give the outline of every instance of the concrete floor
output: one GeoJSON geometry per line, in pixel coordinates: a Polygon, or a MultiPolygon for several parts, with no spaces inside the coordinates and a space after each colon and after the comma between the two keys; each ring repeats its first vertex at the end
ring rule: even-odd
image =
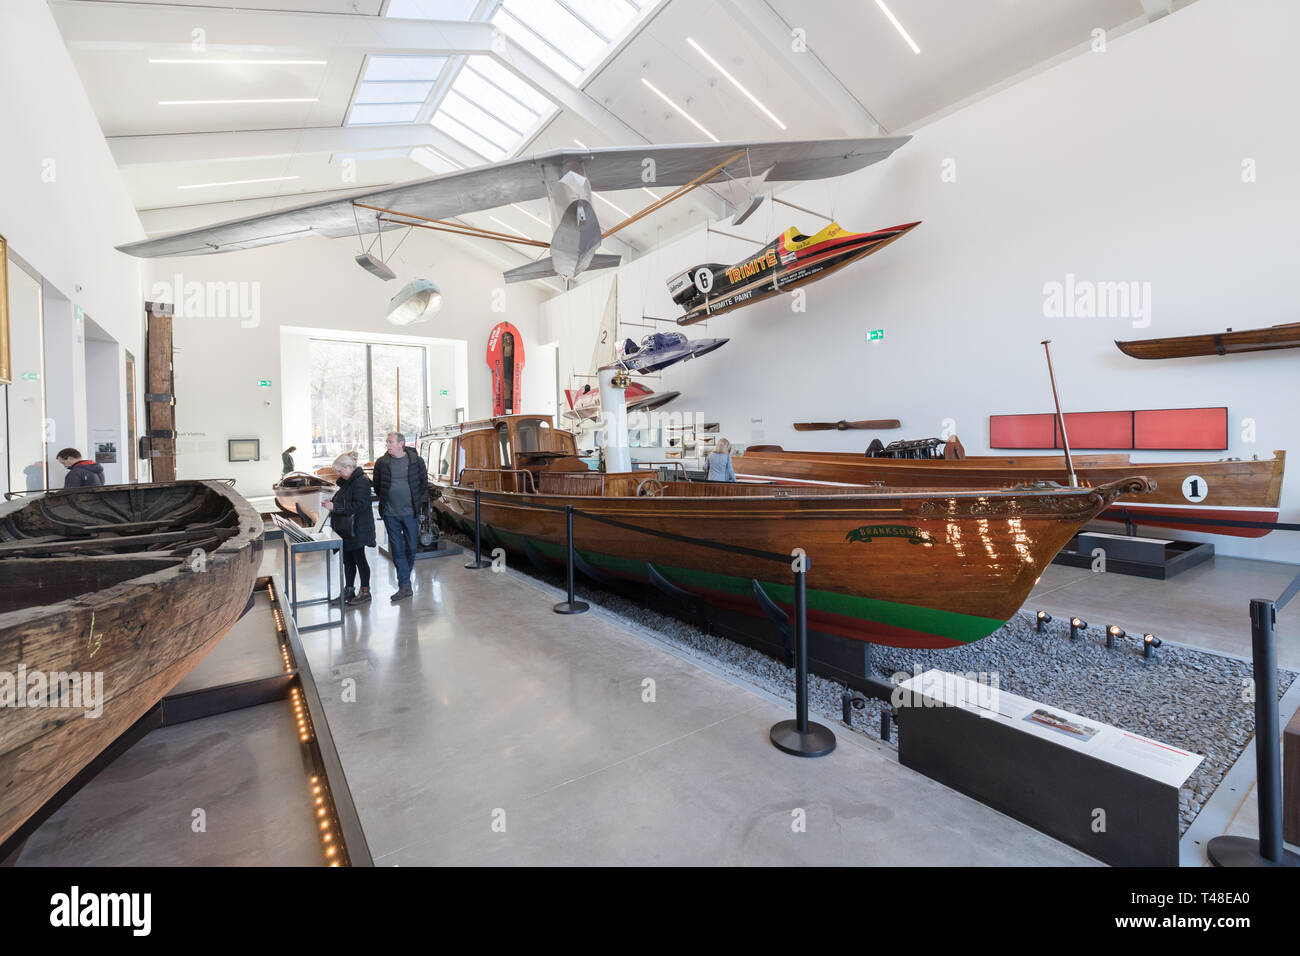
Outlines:
{"type": "MultiPolygon", "coordinates": [[[[790,715],[791,706],[680,655],[599,608],[572,618],[552,613],[556,593],[522,574],[464,570],[465,556],[417,562],[414,599],[395,606],[387,600],[396,583],[391,564],[373,553],[375,602],[347,612],[348,625],[301,635],[374,860],[379,865],[488,864],[596,864],[1093,865],[1093,859],[897,764],[896,752],[839,727],[836,753],[814,761],[789,757],[769,745],[768,728],[790,715]]],[[[141,863],[320,865],[314,834],[294,799],[305,769],[286,714],[266,712],[277,704],[156,731],[107,769],[31,837],[20,865],[141,863]],[[208,833],[188,830],[195,806],[208,812],[208,833]]],[[[1165,583],[1061,567],[1048,568],[1027,606],[1158,633],[1173,640],[1249,657],[1246,597],[1277,597],[1297,567],[1221,558],[1165,583]]],[[[217,684],[279,672],[274,644],[249,615],[179,689],[217,684]]],[[[1247,767],[1223,793],[1226,810],[1205,813],[1198,837],[1253,831],[1253,767],[1247,767]]],[[[1300,633],[1279,620],[1279,656],[1284,664],[1300,664],[1300,633]]],[[[299,559],[302,595],[325,584],[320,556],[299,559]]],[[[279,572],[280,548],[267,548],[262,573],[279,572]]],[[[303,609],[300,624],[324,619],[324,607],[303,609]]],[[[1200,844],[1186,848],[1185,863],[1196,863],[1200,844]]]]}
{"type": "MultiPolygon", "coordinates": [[[[552,613],[555,594],[519,574],[463,570],[464,557],[418,562],[414,600],[393,607],[386,599],[396,585],[388,562],[380,564],[374,604],[348,612],[348,629],[312,632],[302,637],[376,864],[614,864],[1087,865],[1091,858],[898,765],[894,752],[841,729],[838,749],[829,757],[807,761],[782,754],[767,742],[770,725],[791,715],[789,707],[673,654],[599,609],[571,618],[552,613]],[[344,702],[344,679],[355,679],[356,701],[344,702]],[[642,701],[647,679],[654,682],[654,702],[642,701]]],[[[268,549],[267,571],[278,564],[278,550],[268,549]]]]}

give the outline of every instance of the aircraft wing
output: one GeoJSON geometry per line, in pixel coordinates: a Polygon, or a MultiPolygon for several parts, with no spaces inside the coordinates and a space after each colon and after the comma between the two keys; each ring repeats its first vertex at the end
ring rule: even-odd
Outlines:
{"type": "Polygon", "coordinates": [[[744,179],[768,171],[767,181],[797,181],[840,176],[886,158],[911,137],[888,137],[744,143],[630,146],[588,150],[562,150],[491,164],[397,185],[368,190],[119,246],[120,251],[142,258],[197,255],[248,249],[315,235],[336,238],[375,230],[403,228],[391,223],[377,223],[375,211],[354,207],[359,202],[439,220],[547,196],[547,184],[559,178],[572,164],[580,164],[595,191],[613,191],[651,186],[673,188],[687,184],[742,149],[746,152],[709,180],[744,179]]]}

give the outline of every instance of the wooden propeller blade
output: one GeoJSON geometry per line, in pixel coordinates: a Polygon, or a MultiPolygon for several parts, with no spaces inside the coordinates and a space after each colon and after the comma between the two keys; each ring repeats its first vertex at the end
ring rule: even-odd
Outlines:
{"type": "Polygon", "coordinates": [[[795,430],[804,431],[864,429],[890,429],[902,427],[900,421],[895,419],[885,419],[883,420],[869,420],[848,422],[843,420],[834,423],[826,422],[816,422],[792,423],[795,430]]]}
{"type": "Polygon", "coordinates": [[[635,222],[677,198],[696,188],[726,166],[745,154],[746,150],[741,150],[695,179],[654,202],[637,213],[631,216],[602,233],[602,239],[607,238],[614,233],[635,222]]]}
{"type": "Polygon", "coordinates": [[[358,208],[364,208],[391,216],[399,216],[406,220],[416,220],[420,222],[399,221],[380,217],[381,221],[394,222],[400,225],[415,226],[421,223],[436,224],[422,227],[460,234],[549,248],[549,242],[539,241],[469,225],[426,217],[358,202],[353,205],[358,208]]]}

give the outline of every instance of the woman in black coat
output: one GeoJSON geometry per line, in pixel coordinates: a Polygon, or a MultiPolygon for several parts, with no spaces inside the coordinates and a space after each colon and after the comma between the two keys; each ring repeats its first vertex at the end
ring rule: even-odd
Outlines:
{"type": "Polygon", "coordinates": [[[333,462],[341,478],[337,483],[337,491],[331,500],[322,502],[323,506],[332,511],[331,526],[342,539],[342,552],[346,582],[343,603],[350,605],[366,604],[371,600],[370,569],[365,549],[376,546],[376,536],[372,505],[372,490],[370,482],[352,454],[343,454],[333,462]],[[357,593],[352,586],[359,571],[361,588],[357,593]]]}

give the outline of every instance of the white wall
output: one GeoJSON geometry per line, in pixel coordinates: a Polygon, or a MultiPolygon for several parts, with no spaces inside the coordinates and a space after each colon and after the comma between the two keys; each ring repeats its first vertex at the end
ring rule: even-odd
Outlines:
{"type": "Polygon", "coordinates": [[[0,231],[18,255],[134,354],[139,355],[143,314],[138,262],[115,251],[114,246],[144,238],[142,228],[83,88],[45,0],[5,0],[0,38],[0,76],[7,92],[0,100],[0,231]]]}
{"type": "MultiPolygon", "coordinates": [[[[295,378],[304,379],[303,357],[282,354],[281,325],[355,333],[360,340],[401,333],[440,339],[464,339],[467,343],[466,381],[448,396],[467,406],[469,419],[488,416],[491,410],[491,379],[485,358],[488,333],[497,322],[508,319],[520,329],[527,354],[537,344],[538,307],[545,292],[527,285],[503,285],[500,268],[459,240],[417,230],[388,262],[399,278],[385,283],[353,264],[357,241],[314,238],[230,254],[147,261],[146,291],[178,306],[174,325],[179,477],[231,476],[245,495],[265,495],[280,473],[280,451],[289,443],[310,446],[285,436],[284,397],[295,378]],[[441,312],[428,323],[400,329],[385,321],[389,298],[413,278],[430,278],[440,286],[445,301],[441,312]],[[262,462],[242,464],[226,462],[227,437],[260,437],[262,462]],[[227,296],[220,315],[205,315],[207,292],[235,282],[235,296],[227,296]],[[184,307],[187,287],[202,294],[205,309],[184,307]],[[258,388],[261,379],[272,379],[272,389],[258,388]]],[[[524,393],[537,386],[535,370],[525,363],[524,393]]]]}
{"type": "MultiPolygon", "coordinates": [[[[1137,460],[1268,456],[1277,448],[1296,455],[1284,486],[1282,521],[1300,521],[1300,424],[1296,351],[1143,363],[1120,354],[1111,341],[1295,322],[1300,182],[1293,171],[1300,148],[1294,39],[1300,32],[1300,4],[1278,0],[1203,0],[1111,43],[1105,53],[1086,53],[924,127],[889,160],[841,180],[803,185],[780,194],[793,203],[832,214],[849,229],[864,231],[920,219],[922,226],[882,252],[806,288],[806,312],[792,312],[792,297],[782,296],[688,328],[691,337],[731,336],[721,351],[668,370],[657,390],[678,389],[683,397],[663,410],[699,409],[735,442],[766,441],[794,448],[859,451],[871,436],[862,432],[795,433],[793,421],[897,417],[904,427],[881,438],[937,436],[950,417],[970,454],[986,452],[989,414],[1052,410],[1052,399],[1040,340],[1050,337],[1066,411],[1227,405],[1232,425],[1227,453],[1137,453],[1137,460]],[[1072,274],[1082,280],[1151,282],[1151,326],[1136,330],[1128,318],[1045,318],[1044,285],[1072,274]],[[1257,441],[1244,442],[1240,425],[1255,420],[1257,441]],[[1242,182],[1245,160],[1254,160],[1257,181],[1242,182]],[[885,328],[883,343],[867,344],[865,332],[885,328]]],[[[619,269],[621,321],[680,314],[664,290],[667,277],[703,261],[735,262],[758,247],[699,231],[619,269]]],[[[1259,541],[1214,537],[1218,552],[1295,562],[1300,550],[1295,534],[1275,533],[1259,541]]],[[[738,231],[766,241],[793,224],[810,233],[825,223],[770,202],[738,231]]],[[[596,295],[585,286],[547,304],[552,314],[589,315],[596,295]]],[[[589,339],[561,343],[562,352],[590,352],[589,339]]]]}
{"type": "Polygon", "coordinates": [[[96,460],[96,435],[101,434],[115,442],[117,450],[117,462],[103,464],[105,484],[120,484],[127,480],[126,466],[128,450],[125,443],[124,360],[121,347],[118,343],[88,338],[85,343],[85,370],[87,405],[87,439],[84,446],[79,446],[86,458],[96,460]]]}
{"type": "MultiPolygon", "coordinates": [[[[77,306],[136,355],[142,355],[142,302],[138,262],[113,250],[116,245],[144,238],[141,226],[82,85],[45,0],[5,0],[0,31],[0,78],[7,93],[0,100],[0,230],[13,252],[45,279],[45,369],[16,369],[42,372],[46,417],[53,421],[49,457],[68,444],[87,452],[86,386],[82,341],[85,329],[76,317],[77,306]]],[[[10,401],[11,433],[23,433],[28,424],[11,419],[32,407],[29,390],[10,401]]],[[[61,486],[65,471],[54,462],[50,472],[51,484],[61,486]]],[[[12,322],[35,322],[31,310],[16,313],[12,322]]],[[[35,337],[36,329],[13,329],[14,338],[35,337]]]]}

